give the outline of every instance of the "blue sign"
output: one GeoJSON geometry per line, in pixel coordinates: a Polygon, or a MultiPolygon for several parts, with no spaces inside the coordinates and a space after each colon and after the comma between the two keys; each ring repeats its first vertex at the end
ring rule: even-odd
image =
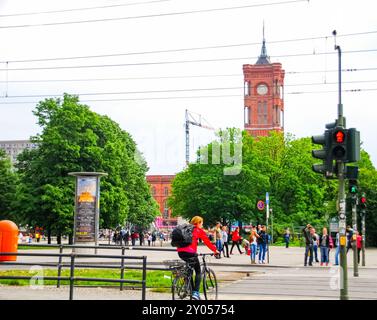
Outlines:
{"type": "Polygon", "coordinates": [[[270,193],[266,192],[266,204],[269,204],[269,194],[270,193]]]}

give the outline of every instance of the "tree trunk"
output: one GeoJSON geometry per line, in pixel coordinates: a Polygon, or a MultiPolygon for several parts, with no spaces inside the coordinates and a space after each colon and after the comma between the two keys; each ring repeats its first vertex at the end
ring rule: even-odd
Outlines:
{"type": "Polygon", "coordinates": [[[57,235],[57,244],[59,244],[60,246],[61,242],[61,235],[59,232],[57,235]]]}
{"type": "Polygon", "coordinates": [[[49,227],[47,231],[48,244],[51,244],[51,230],[49,227]]]}
{"type": "Polygon", "coordinates": [[[72,245],[73,243],[73,235],[71,234],[69,234],[69,244],[72,245]]]}

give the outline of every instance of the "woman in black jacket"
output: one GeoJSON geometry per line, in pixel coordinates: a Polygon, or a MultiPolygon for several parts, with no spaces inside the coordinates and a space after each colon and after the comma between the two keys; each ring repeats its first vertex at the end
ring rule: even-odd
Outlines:
{"type": "Polygon", "coordinates": [[[327,267],[328,266],[329,260],[330,241],[330,237],[328,234],[327,228],[323,228],[323,232],[321,236],[319,238],[319,243],[321,255],[321,265],[322,267],[325,262],[327,267]]]}

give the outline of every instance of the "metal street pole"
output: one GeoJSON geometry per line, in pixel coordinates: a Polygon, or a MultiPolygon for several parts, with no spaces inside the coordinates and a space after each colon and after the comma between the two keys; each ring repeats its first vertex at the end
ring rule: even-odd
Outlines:
{"type": "Polygon", "coordinates": [[[270,257],[269,244],[268,238],[269,230],[269,201],[266,201],[266,221],[267,237],[267,263],[271,262],[270,261],[270,257]]]}
{"type": "Polygon", "coordinates": [[[357,204],[357,196],[353,194],[352,199],[352,221],[354,233],[353,234],[353,240],[352,244],[353,252],[353,268],[354,272],[353,273],[354,277],[358,277],[359,276],[358,269],[358,262],[357,243],[357,234],[356,236],[357,228],[357,208],[356,210],[357,204]]]}
{"type": "Polygon", "coordinates": [[[365,254],[365,245],[366,235],[365,218],[365,209],[362,209],[362,266],[364,266],[366,265],[365,254]]]}
{"type": "MultiPolygon", "coordinates": [[[[341,300],[348,300],[348,277],[346,247],[347,242],[346,235],[346,211],[345,188],[345,181],[344,177],[345,167],[344,163],[340,159],[337,162],[337,168],[339,183],[339,198],[338,196],[339,204],[339,227],[340,261],[341,274],[340,297],[341,300]]],[[[344,128],[345,126],[343,114],[343,107],[341,97],[341,47],[335,44],[335,48],[338,52],[338,75],[339,89],[338,118],[337,125],[344,128]]],[[[336,31],[334,30],[332,35],[336,36],[336,31]]]]}
{"type": "Polygon", "coordinates": [[[274,235],[273,230],[273,210],[274,209],[270,208],[271,220],[271,241],[272,245],[274,241],[273,238],[274,240],[273,235],[274,235]]]}

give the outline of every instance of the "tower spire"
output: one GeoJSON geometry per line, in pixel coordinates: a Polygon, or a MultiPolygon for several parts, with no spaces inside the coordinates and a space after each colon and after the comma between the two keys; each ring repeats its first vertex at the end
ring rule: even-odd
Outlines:
{"type": "Polygon", "coordinates": [[[265,30],[264,19],[263,21],[263,34],[262,47],[260,56],[259,56],[257,61],[256,64],[269,64],[271,63],[269,59],[271,58],[267,55],[267,51],[265,42],[265,30]]]}

